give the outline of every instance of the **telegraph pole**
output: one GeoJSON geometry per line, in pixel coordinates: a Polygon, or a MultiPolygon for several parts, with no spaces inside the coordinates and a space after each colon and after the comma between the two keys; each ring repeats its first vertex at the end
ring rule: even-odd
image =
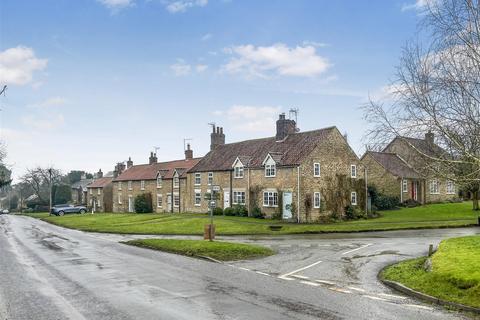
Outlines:
{"type": "Polygon", "coordinates": [[[52,182],[52,168],[50,168],[48,169],[49,177],[49,215],[51,215],[52,207],[52,187],[53,189],[52,182]]]}

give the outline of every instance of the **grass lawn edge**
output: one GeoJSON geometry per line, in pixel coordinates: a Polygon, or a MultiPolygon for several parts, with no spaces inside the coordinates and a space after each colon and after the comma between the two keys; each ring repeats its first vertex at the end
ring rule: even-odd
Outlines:
{"type": "Polygon", "coordinates": [[[397,291],[412,297],[418,299],[428,302],[446,307],[452,307],[459,310],[480,314],[480,308],[474,307],[451,301],[446,300],[429,295],[420,291],[415,290],[399,282],[387,279],[384,274],[384,271],[390,267],[397,265],[401,263],[427,257],[418,257],[416,258],[408,259],[390,264],[387,265],[382,268],[377,275],[377,277],[381,283],[397,291]]]}
{"type": "Polygon", "coordinates": [[[158,251],[194,258],[206,260],[217,263],[223,263],[229,261],[252,260],[267,257],[277,253],[273,250],[263,246],[241,243],[237,243],[222,241],[218,241],[210,242],[206,240],[194,240],[172,239],[134,239],[136,240],[123,241],[119,243],[127,245],[158,251]],[[195,245],[200,245],[201,249],[206,249],[205,253],[199,253],[191,248],[195,245]],[[222,246],[223,255],[216,251],[221,248],[217,248],[210,249],[210,254],[209,252],[208,246],[222,246]],[[154,242],[167,243],[167,246],[155,245],[149,245],[148,242],[154,242]],[[231,247],[237,250],[236,254],[228,254],[229,248],[231,247]],[[189,245],[187,250],[181,245],[189,245]],[[240,249],[246,249],[240,253],[238,251],[240,249]],[[169,243],[173,245],[168,245],[169,243]],[[175,244],[180,244],[176,246],[175,244]]]}

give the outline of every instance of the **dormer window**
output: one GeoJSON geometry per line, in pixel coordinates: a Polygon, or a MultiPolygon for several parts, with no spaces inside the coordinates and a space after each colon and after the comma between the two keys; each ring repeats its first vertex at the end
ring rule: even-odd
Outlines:
{"type": "Polygon", "coordinates": [[[243,178],[244,176],[244,167],[242,166],[236,166],[234,169],[234,177],[237,178],[243,178]]]}
{"type": "Polygon", "coordinates": [[[173,182],[174,188],[178,188],[179,186],[179,179],[178,175],[175,175],[173,179],[173,182]]]}
{"type": "Polygon", "coordinates": [[[161,188],[162,186],[162,178],[160,174],[157,176],[156,184],[157,182],[157,188],[161,188]]]}
{"type": "Polygon", "coordinates": [[[265,177],[275,177],[276,175],[276,165],[274,164],[266,164],[265,167],[265,177]]]}
{"type": "Polygon", "coordinates": [[[143,180],[142,179],[140,184],[141,186],[141,190],[145,190],[145,181],[143,180]]]}
{"type": "Polygon", "coordinates": [[[244,176],[244,165],[241,160],[237,157],[235,161],[232,166],[234,171],[234,178],[243,178],[244,176]]]}

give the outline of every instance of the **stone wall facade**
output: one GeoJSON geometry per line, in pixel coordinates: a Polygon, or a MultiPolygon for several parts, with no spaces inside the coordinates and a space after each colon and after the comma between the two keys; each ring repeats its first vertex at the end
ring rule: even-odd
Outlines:
{"type": "Polygon", "coordinates": [[[113,196],[112,192],[113,188],[112,183],[104,187],[95,188],[91,188],[87,187],[87,206],[91,211],[95,202],[95,212],[112,212],[113,210],[112,204],[113,196]]]}

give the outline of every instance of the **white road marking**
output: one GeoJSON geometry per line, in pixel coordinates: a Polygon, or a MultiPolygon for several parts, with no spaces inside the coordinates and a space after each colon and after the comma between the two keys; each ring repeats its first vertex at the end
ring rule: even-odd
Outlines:
{"type": "Polygon", "coordinates": [[[300,281],[300,283],[312,286],[319,286],[319,284],[314,282],[308,281],[300,281]]]}
{"type": "Polygon", "coordinates": [[[407,297],[397,295],[382,293],[378,293],[379,296],[390,297],[390,298],[403,299],[407,299],[407,297]]]}
{"type": "Polygon", "coordinates": [[[412,307],[428,310],[434,310],[433,308],[426,306],[419,305],[409,304],[403,304],[403,306],[412,307]]]}
{"type": "Polygon", "coordinates": [[[277,278],[284,280],[292,281],[296,279],[286,277],[282,277],[280,276],[277,278]]]}
{"type": "Polygon", "coordinates": [[[363,295],[364,297],[374,300],[385,301],[389,301],[386,299],[374,296],[367,295],[363,295]]]}
{"type": "Polygon", "coordinates": [[[323,261],[318,261],[309,265],[293,271],[279,276],[279,278],[285,278],[298,272],[303,271],[316,265],[317,265],[323,261]]]}
{"type": "Polygon", "coordinates": [[[299,279],[305,279],[303,280],[309,279],[309,277],[298,275],[293,275],[291,276],[299,279]]]}
{"type": "Polygon", "coordinates": [[[363,289],[350,286],[349,286],[346,288],[356,291],[361,292],[365,292],[365,290],[363,289]]]}
{"type": "Polygon", "coordinates": [[[347,251],[341,254],[343,255],[351,253],[365,248],[374,244],[367,244],[358,248],[347,251]]]}
{"type": "Polygon", "coordinates": [[[239,267],[239,269],[247,271],[251,271],[252,270],[244,267],[239,267]]]}
{"type": "Polygon", "coordinates": [[[319,279],[315,280],[317,282],[328,285],[335,285],[335,283],[329,281],[323,280],[317,280],[319,279]]]}
{"type": "Polygon", "coordinates": [[[267,276],[271,276],[267,273],[266,273],[259,271],[255,271],[256,273],[267,276]]]}
{"type": "Polygon", "coordinates": [[[332,290],[333,291],[344,293],[351,293],[351,291],[341,288],[335,287],[329,287],[328,289],[332,290]]]}

